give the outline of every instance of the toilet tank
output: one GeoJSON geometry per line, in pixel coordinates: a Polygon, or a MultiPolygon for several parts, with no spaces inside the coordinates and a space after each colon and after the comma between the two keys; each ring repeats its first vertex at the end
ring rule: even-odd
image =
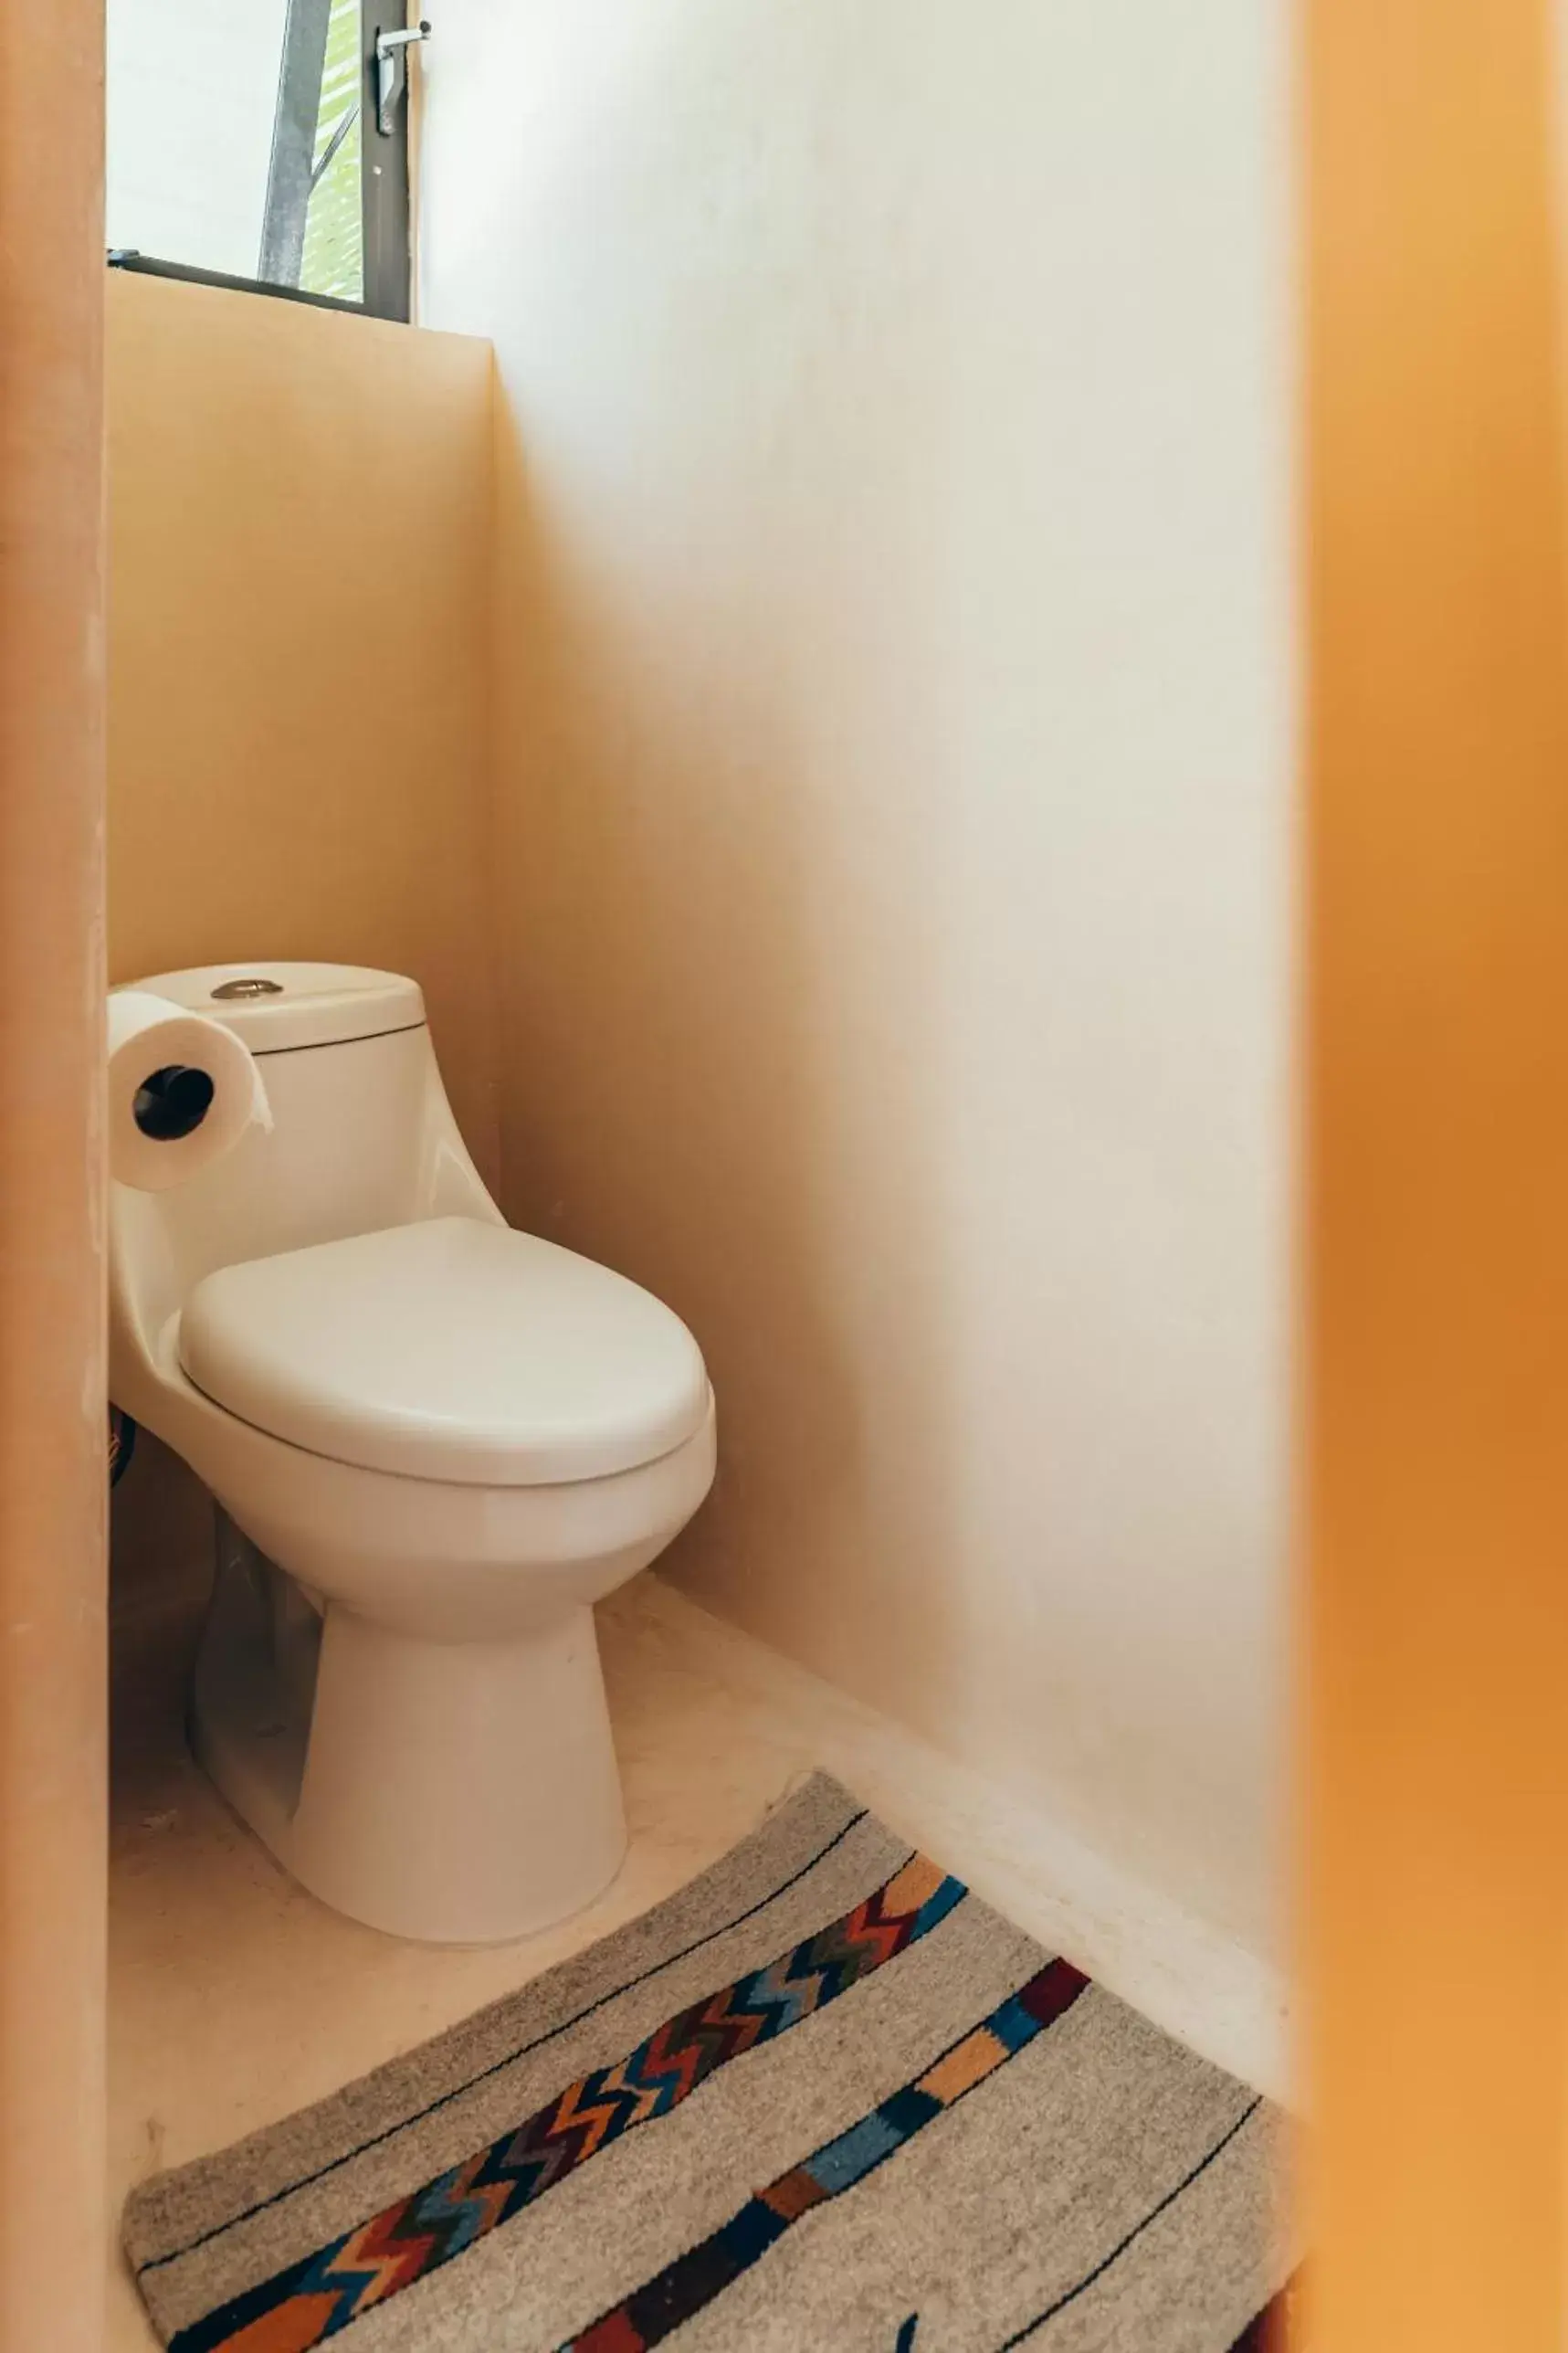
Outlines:
{"type": "Polygon", "coordinates": [[[253,1126],[228,1155],[187,1182],[153,1194],[110,1183],[109,1209],[111,1389],[132,1412],[139,1371],[150,1371],[159,1335],[195,1283],[216,1268],[359,1233],[454,1213],[501,1221],[468,1154],[447,1103],[416,982],[365,967],[297,962],[219,965],[154,975],[130,985],[223,1022],[257,1057],[273,1120],[270,1131],[253,1126]]]}

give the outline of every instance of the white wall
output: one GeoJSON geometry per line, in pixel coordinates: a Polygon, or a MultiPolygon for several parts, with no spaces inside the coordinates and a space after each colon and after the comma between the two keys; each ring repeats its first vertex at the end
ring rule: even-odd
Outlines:
{"type": "Polygon", "coordinates": [[[427,57],[423,241],[426,317],[494,338],[502,389],[497,719],[507,1189],[511,1214],[627,1267],[689,1316],[715,1371],[725,1452],[720,1489],[675,1563],[700,1597],[1060,1818],[1121,1864],[1255,1946],[1270,1935],[1280,1772],[1291,744],[1287,26],[1284,1],[776,0],[467,0],[427,57]]]}
{"type": "Polygon", "coordinates": [[[107,0],[107,241],[111,248],[132,248],[153,257],[251,278],[257,273],[288,0],[107,0]]]}

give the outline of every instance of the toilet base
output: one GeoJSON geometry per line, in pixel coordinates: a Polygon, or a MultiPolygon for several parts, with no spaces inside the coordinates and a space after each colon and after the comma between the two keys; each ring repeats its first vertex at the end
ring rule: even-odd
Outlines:
{"type": "Polygon", "coordinates": [[[190,1724],[195,1754],[228,1802],[297,1880],[332,1908],[392,1935],[435,1942],[490,1943],[525,1936],[584,1907],[614,1878],[626,1850],[625,1822],[591,1607],[574,1606],[518,1639],[441,1644],[374,1624],[330,1602],[322,1612],[292,1579],[220,1519],[217,1577],[197,1663],[190,1724]]]}

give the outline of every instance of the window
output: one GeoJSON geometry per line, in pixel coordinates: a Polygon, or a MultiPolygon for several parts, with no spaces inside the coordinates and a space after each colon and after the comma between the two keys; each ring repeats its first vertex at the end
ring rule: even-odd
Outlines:
{"type": "Polygon", "coordinates": [[[108,230],[110,260],[121,267],[232,284],[400,319],[409,316],[407,72],[409,52],[429,27],[405,28],[395,0],[108,0],[108,230]]]}

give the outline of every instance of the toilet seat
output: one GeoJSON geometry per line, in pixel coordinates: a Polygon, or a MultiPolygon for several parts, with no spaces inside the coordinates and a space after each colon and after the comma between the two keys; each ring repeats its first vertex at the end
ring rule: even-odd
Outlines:
{"type": "Polygon", "coordinates": [[[177,1348],[184,1373],[209,1399],[260,1430],[334,1461],[418,1479],[479,1485],[549,1485],[604,1477],[658,1461],[701,1428],[710,1402],[706,1372],[694,1339],[673,1312],[629,1280],[543,1240],[482,1219],[445,1216],[224,1267],[196,1283],[180,1314],[177,1348]]]}

